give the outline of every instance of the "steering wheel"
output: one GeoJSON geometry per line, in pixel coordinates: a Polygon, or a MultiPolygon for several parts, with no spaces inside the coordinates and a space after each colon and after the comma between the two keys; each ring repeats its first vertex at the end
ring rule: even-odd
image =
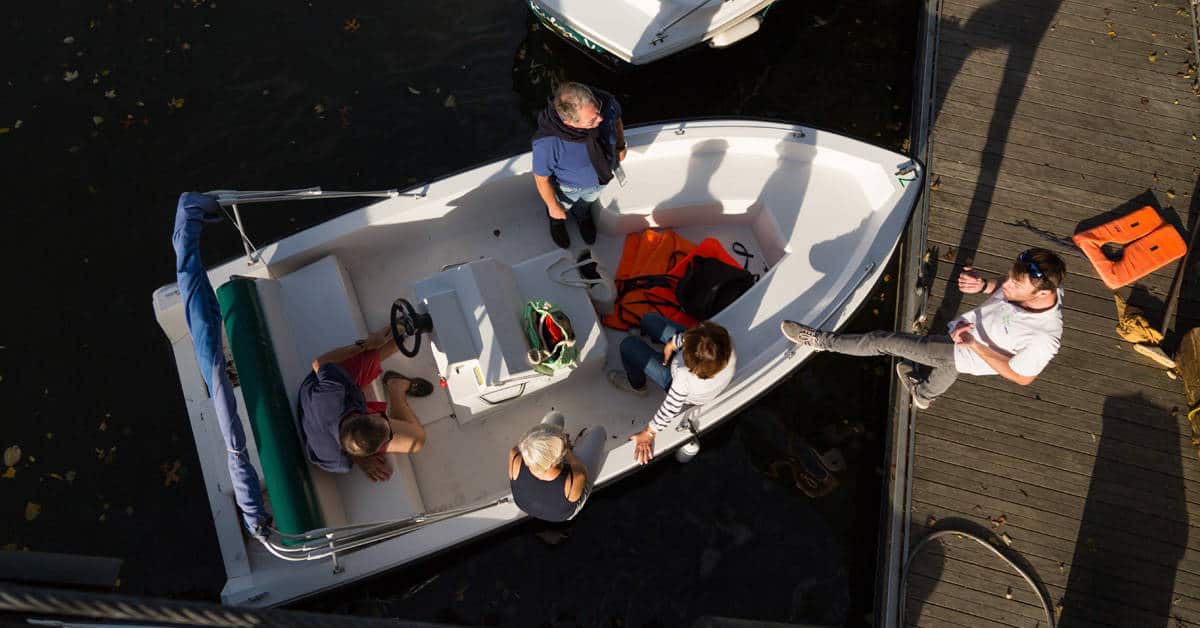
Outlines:
{"type": "Polygon", "coordinates": [[[402,354],[410,358],[415,356],[419,353],[422,334],[427,331],[432,331],[432,320],[428,314],[420,314],[416,312],[410,302],[402,298],[397,298],[392,305],[390,315],[390,323],[394,341],[402,354]],[[411,348],[406,346],[406,341],[409,337],[413,339],[411,348]]]}

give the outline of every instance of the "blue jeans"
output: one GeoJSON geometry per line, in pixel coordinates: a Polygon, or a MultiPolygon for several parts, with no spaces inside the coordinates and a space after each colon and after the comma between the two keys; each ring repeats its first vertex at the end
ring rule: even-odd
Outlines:
{"type": "MultiPolygon", "coordinates": [[[[666,391],[671,387],[672,378],[670,366],[662,364],[663,352],[652,347],[640,338],[629,336],[622,340],[620,347],[621,360],[631,387],[639,390],[645,388],[648,377],[666,391]]],[[[640,332],[652,341],[664,345],[676,335],[685,331],[684,327],[655,312],[649,312],[640,320],[640,332]]]]}
{"type": "Polygon", "coordinates": [[[590,187],[579,188],[556,184],[556,196],[561,205],[577,219],[587,216],[595,207],[603,187],[599,185],[590,187]]]}

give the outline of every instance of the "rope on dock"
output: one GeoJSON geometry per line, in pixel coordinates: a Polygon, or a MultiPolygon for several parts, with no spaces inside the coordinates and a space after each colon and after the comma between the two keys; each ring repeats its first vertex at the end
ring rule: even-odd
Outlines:
{"type": "MultiPolygon", "coordinates": [[[[1028,573],[992,544],[985,539],[968,532],[951,529],[933,531],[920,541],[910,552],[902,572],[900,587],[900,591],[906,591],[907,581],[910,569],[914,559],[921,550],[931,541],[949,535],[964,537],[975,541],[990,551],[1002,560],[1020,575],[1029,585],[1041,601],[1048,628],[1054,628],[1055,624],[1054,612],[1048,598],[1028,573]]],[[[903,622],[905,601],[906,597],[902,596],[899,601],[899,621],[903,622]]]]}

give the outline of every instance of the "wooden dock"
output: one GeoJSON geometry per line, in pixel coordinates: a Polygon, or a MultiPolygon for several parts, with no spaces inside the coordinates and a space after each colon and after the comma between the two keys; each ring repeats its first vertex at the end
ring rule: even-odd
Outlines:
{"type": "MultiPolygon", "coordinates": [[[[943,398],[914,418],[908,546],[935,529],[958,528],[985,534],[1020,557],[1060,610],[1062,626],[1170,626],[1200,624],[1200,460],[1191,442],[1182,386],[1116,336],[1114,298],[1085,259],[1051,238],[1069,238],[1083,223],[1148,204],[1182,228],[1190,228],[1200,216],[1193,198],[1200,164],[1200,99],[1192,94],[1193,21],[1183,0],[943,0],[934,33],[936,81],[928,173],[927,245],[940,251],[927,309],[930,328],[939,332],[953,314],[978,305],[980,298],[959,294],[954,284],[960,266],[971,263],[989,277],[1003,276],[1019,251],[1038,245],[1057,251],[1067,261],[1062,347],[1057,357],[1035,382],[1025,388],[996,377],[963,376],[943,398]]],[[[960,538],[926,549],[914,563],[905,594],[906,626],[1045,626],[1040,601],[1018,576],[984,549],[960,538]]],[[[1173,264],[1138,282],[1131,296],[1157,325],[1177,266],[1173,264]]],[[[1200,325],[1200,278],[1193,272],[1184,284],[1176,330],[1200,325]]]]}

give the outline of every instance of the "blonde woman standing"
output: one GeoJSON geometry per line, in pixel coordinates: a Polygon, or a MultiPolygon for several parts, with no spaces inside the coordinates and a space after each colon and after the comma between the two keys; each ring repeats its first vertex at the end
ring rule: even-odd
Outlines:
{"type": "Polygon", "coordinates": [[[532,517],[553,522],[571,520],[583,507],[602,466],[606,433],[602,426],[587,428],[573,447],[564,429],[565,419],[559,411],[549,411],[539,424],[528,430],[519,443],[510,451],[509,470],[510,488],[516,505],[532,517]]]}

